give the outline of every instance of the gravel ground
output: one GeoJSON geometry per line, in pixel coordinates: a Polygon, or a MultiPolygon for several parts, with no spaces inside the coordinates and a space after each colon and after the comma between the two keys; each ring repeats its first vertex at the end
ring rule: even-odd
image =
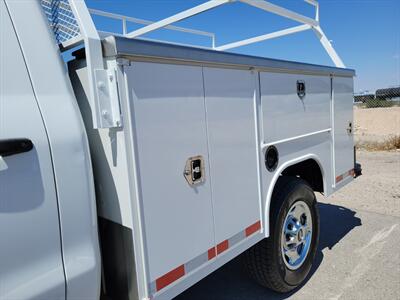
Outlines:
{"type": "Polygon", "coordinates": [[[354,209],[395,216],[400,218],[400,151],[392,152],[375,152],[359,151],[357,154],[357,160],[361,163],[363,171],[363,175],[356,179],[353,183],[348,185],[330,197],[326,199],[319,197],[319,201],[327,203],[332,203],[354,209]]]}
{"type": "Polygon", "coordinates": [[[270,291],[252,282],[242,270],[240,257],[235,259],[201,281],[178,297],[179,300],[232,299],[306,299],[400,299],[400,152],[360,152],[357,157],[363,168],[363,175],[331,197],[327,198],[319,197],[321,221],[321,237],[314,266],[305,284],[290,294],[278,294],[270,291]]]}

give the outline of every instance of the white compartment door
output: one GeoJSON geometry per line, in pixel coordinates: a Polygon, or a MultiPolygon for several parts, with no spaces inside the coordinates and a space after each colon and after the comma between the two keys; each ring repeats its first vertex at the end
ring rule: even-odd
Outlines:
{"type": "Polygon", "coordinates": [[[354,151],[353,132],[348,130],[353,127],[353,78],[335,77],[333,80],[334,130],[334,164],[335,176],[334,176],[336,183],[339,183],[347,177],[351,177],[350,171],[354,168],[354,151]]]}
{"type": "Polygon", "coordinates": [[[138,172],[141,202],[143,206],[144,227],[151,293],[159,291],[167,285],[188,273],[193,268],[207,262],[207,251],[214,246],[214,237],[208,161],[202,68],[189,66],[137,62],[126,68],[131,105],[133,104],[132,115],[137,151],[138,172]],[[201,155],[205,160],[205,183],[190,187],[183,174],[187,158],[201,155]]]}
{"type": "Polygon", "coordinates": [[[256,123],[256,86],[257,74],[249,71],[224,69],[204,68],[205,95],[206,103],[212,193],[214,212],[216,241],[218,254],[237,243],[246,238],[246,233],[251,234],[260,230],[260,197],[259,188],[257,138],[256,123]]]}
{"type": "Polygon", "coordinates": [[[321,130],[328,130],[331,128],[330,119],[330,102],[331,82],[329,76],[321,76],[298,74],[274,73],[268,73],[260,72],[262,106],[263,116],[263,130],[265,143],[272,143],[276,141],[297,137],[306,134],[314,133],[321,130]],[[298,95],[297,88],[299,84],[304,84],[305,90],[304,96],[298,95]]]}

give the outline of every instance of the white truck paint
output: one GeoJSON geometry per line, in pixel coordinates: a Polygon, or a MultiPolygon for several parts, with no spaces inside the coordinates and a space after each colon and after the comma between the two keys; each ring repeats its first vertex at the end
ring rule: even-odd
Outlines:
{"type": "Polygon", "coordinates": [[[117,299],[171,299],[236,256],[270,235],[270,217],[271,195],[278,177],[300,162],[314,161],[321,175],[321,190],[327,196],[351,181],[353,167],[352,108],[353,70],[342,69],[286,62],[129,39],[113,36],[103,39],[102,61],[105,69],[95,72],[102,82],[94,82],[83,51],[76,52],[66,71],[38,1],[1,0],[1,102],[0,151],[9,139],[28,138],[34,146],[30,152],[0,157],[0,224],[1,244],[0,299],[99,299],[101,292],[117,299]],[[103,91],[99,100],[117,102],[121,124],[111,122],[104,129],[94,125],[92,89],[94,85],[103,91]],[[188,159],[200,155],[204,160],[204,182],[191,186],[183,175],[188,159]],[[279,152],[279,163],[274,171],[265,168],[265,150],[273,144],[279,152]],[[298,95],[298,82],[305,84],[305,95],[298,95]],[[98,235],[102,243],[101,263],[98,235]],[[28,11],[31,21],[26,23],[28,11]]]}
{"type": "MultiPolygon", "coordinates": [[[[36,107],[40,112],[42,125],[46,128],[47,148],[51,153],[52,170],[40,173],[42,180],[51,176],[56,185],[53,188],[53,194],[47,194],[48,199],[57,199],[56,203],[44,203],[39,207],[56,205],[57,211],[43,215],[39,218],[46,221],[44,227],[35,231],[39,238],[24,246],[28,253],[51,238],[45,231],[58,230],[57,243],[52,243],[46,251],[38,251],[37,255],[43,254],[47,251],[53,255],[62,255],[63,261],[57,268],[64,268],[65,277],[62,290],[63,298],[67,293],[69,299],[94,299],[100,296],[100,253],[99,249],[95,199],[93,181],[93,175],[87,138],[82,120],[70,82],[58,49],[55,44],[39,3],[35,1],[1,1],[1,92],[0,101],[1,115],[0,140],[22,137],[32,139],[26,131],[13,135],[6,127],[16,129],[17,124],[26,130],[33,127],[40,128],[40,119],[35,119],[36,125],[28,125],[26,120],[17,121],[21,116],[21,112],[12,115],[4,110],[13,97],[29,97],[21,87],[24,76],[28,76],[31,87],[31,96],[35,97],[36,107]],[[5,45],[12,41],[4,38],[6,34],[16,36],[22,56],[18,57],[18,51],[3,56],[6,50],[5,45]],[[11,93],[4,88],[12,73],[19,87],[11,93]],[[18,73],[16,65],[22,65],[27,69],[18,73]],[[59,225],[51,223],[54,217],[58,218],[59,225]],[[6,23],[11,21],[13,27],[6,27],[6,23]],[[57,250],[61,242],[62,252],[57,250]],[[4,64],[11,60],[12,66],[4,64]],[[12,122],[7,125],[5,116],[9,116],[7,122],[12,122]],[[11,31],[6,33],[6,28],[11,31]]],[[[20,281],[17,285],[5,286],[5,276],[18,278],[18,269],[15,264],[10,272],[0,277],[0,298],[10,298],[7,293],[13,289],[13,299],[35,299],[36,295],[32,293],[25,281],[20,281]]],[[[0,191],[10,188],[6,184],[5,177],[22,190],[33,180],[30,176],[23,181],[21,171],[18,176],[11,176],[9,160],[21,160],[25,153],[12,157],[4,157],[3,160],[9,165],[7,170],[1,172],[0,191]]],[[[45,260],[52,255],[46,255],[41,259],[33,259],[24,265],[23,273],[33,272],[36,268],[43,277],[55,269],[45,260]]],[[[12,260],[19,245],[11,242],[9,238],[13,236],[9,227],[1,227],[1,250],[6,240],[15,251],[1,258],[1,262],[12,260]]],[[[45,286],[37,284],[37,299],[52,298],[52,294],[47,294],[45,286]]],[[[35,203],[43,201],[43,196],[37,195],[38,199],[32,196],[24,200],[35,203]]],[[[25,106],[19,105],[18,111],[26,109],[32,119],[35,110],[29,111],[25,106]]],[[[5,207],[6,199],[2,191],[0,199],[1,207],[5,207]]],[[[32,229],[36,222],[27,222],[24,226],[32,229]]],[[[5,212],[0,215],[1,221],[8,216],[5,212]]],[[[52,190],[48,183],[44,183],[47,189],[52,190]]],[[[45,148],[39,144],[33,144],[37,147],[45,148]]],[[[30,279],[42,278],[37,275],[30,279]]],[[[24,237],[31,235],[25,232],[24,237]]],[[[46,164],[45,159],[40,165],[46,164]]]]}
{"type": "Polygon", "coordinates": [[[9,17],[4,7],[4,2],[0,2],[1,8],[1,18],[2,37],[8,42],[1,45],[1,68],[7,70],[7,75],[1,71],[1,139],[12,139],[18,137],[29,137],[35,146],[34,150],[24,154],[3,158],[8,168],[0,172],[1,193],[0,218],[0,234],[1,238],[0,255],[0,299],[23,299],[27,298],[40,299],[45,297],[55,299],[64,299],[65,283],[59,229],[59,223],[56,194],[51,154],[45,127],[35,97],[20,47],[9,17]]]}

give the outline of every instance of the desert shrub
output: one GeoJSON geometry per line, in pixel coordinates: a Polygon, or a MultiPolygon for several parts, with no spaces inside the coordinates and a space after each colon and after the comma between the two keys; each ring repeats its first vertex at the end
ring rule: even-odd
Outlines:
{"type": "Polygon", "coordinates": [[[357,144],[356,146],[358,149],[362,149],[372,151],[384,151],[399,150],[400,148],[400,135],[396,135],[398,136],[393,136],[389,138],[382,142],[362,142],[357,144]]]}
{"type": "Polygon", "coordinates": [[[388,101],[384,99],[381,99],[377,98],[375,99],[368,99],[365,103],[365,108],[369,108],[384,107],[391,107],[397,104],[393,101],[388,101]]]}

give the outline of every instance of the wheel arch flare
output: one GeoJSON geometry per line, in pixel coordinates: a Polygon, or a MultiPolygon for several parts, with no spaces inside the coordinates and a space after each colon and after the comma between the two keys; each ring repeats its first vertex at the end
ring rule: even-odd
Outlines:
{"type": "Polygon", "coordinates": [[[301,178],[306,181],[312,186],[314,190],[323,193],[326,189],[326,175],[321,160],[317,154],[310,153],[287,161],[280,163],[273,175],[266,190],[264,210],[264,228],[265,236],[268,238],[270,230],[270,211],[273,191],[280,176],[296,176],[301,178]],[[307,164],[313,165],[311,171],[306,168],[307,164]],[[311,178],[314,182],[310,182],[311,178]]]}

